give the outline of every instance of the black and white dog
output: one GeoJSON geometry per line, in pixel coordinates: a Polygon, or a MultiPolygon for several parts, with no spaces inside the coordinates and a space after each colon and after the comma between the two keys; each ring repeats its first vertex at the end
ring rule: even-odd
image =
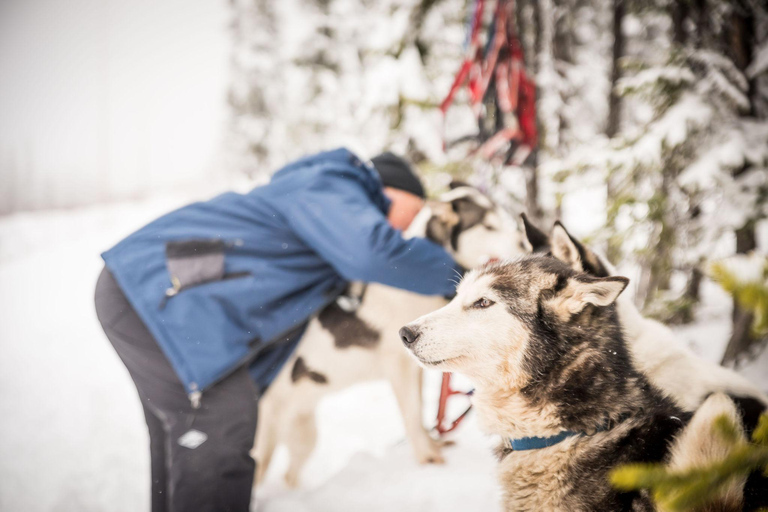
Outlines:
{"type": "MultiPolygon", "coordinates": [[[[679,470],[720,459],[728,448],[710,431],[713,418],[723,413],[739,424],[735,404],[723,394],[715,394],[706,399],[693,418],[657,387],[635,366],[627,345],[615,303],[629,281],[623,277],[595,277],[574,270],[558,259],[537,254],[508,262],[488,265],[467,274],[459,286],[457,296],[446,306],[403,327],[399,334],[411,354],[425,367],[464,373],[477,385],[473,401],[482,429],[504,439],[498,450],[505,509],[510,511],[657,510],[647,492],[620,492],[612,488],[606,475],[615,467],[630,462],[663,462],[679,470]]],[[[717,510],[741,510],[745,479],[735,479],[722,489],[717,510]]]]}
{"type": "MultiPolygon", "coordinates": [[[[285,444],[291,456],[285,480],[290,487],[298,485],[301,470],[314,448],[316,439],[315,408],[322,397],[363,381],[386,379],[391,383],[403,417],[406,433],[420,463],[442,463],[441,447],[424,428],[422,422],[421,369],[402,349],[397,329],[412,319],[444,306],[447,302],[443,297],[425,296],[373,283],[367,286],[359,307],[351,308],[340,300],[323,310],[310,324],[296,351],[260,401],[259,421],[254,450],[257,467],[256,483],[262,480],[277,444],[285,444]]],[[[515,219],[474,188],[459,184],[435,202],[430,202],[416,217],[406,233],[406,237],[426,237],[445,247],[463,267],[473,268],[493,259],[502,259],[530,251],[515,219]]]]}

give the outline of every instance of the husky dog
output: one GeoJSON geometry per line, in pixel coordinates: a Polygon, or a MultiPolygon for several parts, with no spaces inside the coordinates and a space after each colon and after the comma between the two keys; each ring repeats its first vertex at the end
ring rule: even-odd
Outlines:
{"type": "MultiPolygon", "coordinates": [[[[318,401],[327,394],[366,380],[388,379],[391,384],[404,420],[406,434],[411,443],[418,461],[422,463],[443,463],[439,443],[429,436],[422,423],[421,370],[401,348],[398,333],[400,326],[416,317],[437,309],[448,303],[444,297],[425,296],[373,283],[365,288],[359,307],[349,307],[349,297],[344,297],[321,312],[311,321],[299,346],[261,399],[254,453],[257,464],[256,484],[262,480],[276,445],[283,443],[287,446],[291,459],[284,479],[291,488],[298,484],[301,469],[313,450],[316,438],[315,411],[318,401]]],[[[469,268],[481,265],[489,260],[510,257],[529,250],[514,218],[496,206],[484,195],[472,187],[458,185],[436,202],[430,202],[416,217],[406,233],[406,237],[425,236],[445,247],[463,267],[469,268]]]]}
{"type": "MultiPolygon", "coordinates": [[[[629,296],[621,295],[617,301],[617,310],[620,322],[635,363],[655,385],[671,396],[679,406],[688,411],[695,411],[712,392],[723,392],[735,399],[741,408],[764,409],[768,404],[768,397],[742,376],[731,370],[702,359],[694,354],[669,328],[659,322],[642,316],[629,296]]],[[[596,277],[606,277],[616,273],[609,263],[569,234],[561,222],[556,222],[549,236],[542,232],[523,215],[522,219],[526,236],[534,252],[549,253],[578,272],[583,272],[596,277]]]]}
{"type": "MultiPolygon", "coordinates": [[[[512,262],[492,264],[466,274],[450,304],[403,327],[400,332],[404,344],[423,367],[465,373],[476,385],[473,401],[482,429],[504,439],[498,451],[506,511],[656,510],[648,492],[619,492],[609,485],[608,472],[621,464],[637,462],[665,462],[678,470],[718,459],[725,450],[707,429],[716,415],[723,413],[738,421],[733,403],[722,394],[711,395],[684,431],[689,416],[635,368],[624,340],[615,302],[629,281],[623,277],[595,277],[577,272],[554,258],[534,254],[512,262]]],[[[744,479],[733,481],[721,494],[721,510],[741,510],[744,479]]]]}

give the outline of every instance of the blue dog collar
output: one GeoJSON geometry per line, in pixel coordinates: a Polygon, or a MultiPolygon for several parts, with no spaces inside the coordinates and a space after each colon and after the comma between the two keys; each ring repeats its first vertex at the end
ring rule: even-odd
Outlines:
{"type": "Polygon", "coordinates": [[[508,441],[511,447],[515,451],[521,451],[539,449],[549,447],[557,444],[570,437],[585,435],[581,432],[569,431],[563,431],[555,435],[547,437],[527,437],[516,439],[509,439],[508,441]]]}
{"type": "MultiPolygon", "coordinates": [[[[547,437],[527,437],[516,439],[508,439],[507,441],[510,447],[515,451],[521,451],[545,448],[558,444],[568,438],[576,436],[585,436],[590,435],[582,431],[561,431],[560,433],[547,437]]],[[[627,413],[621,415],[616,422],[607,421],[596,429],[594,433],[603,432],[609,430],[615,425],[624,421],[631,416],[627,413]]]]}

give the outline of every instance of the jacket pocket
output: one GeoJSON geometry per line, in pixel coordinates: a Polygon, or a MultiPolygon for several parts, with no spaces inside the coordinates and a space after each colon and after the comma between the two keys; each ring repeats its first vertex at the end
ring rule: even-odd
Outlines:
{"type": "Polygon", "coordinates": [[[160,306],[162,309],[168,299],[189,288],[200,285],[233,278],[248,276],[249,272],[225,273],[225,253],[231,244],[219,239],[193,239],[167,242],[165,252],[167,269],[170,277],[171,287],[167,289],[160,306]]]}

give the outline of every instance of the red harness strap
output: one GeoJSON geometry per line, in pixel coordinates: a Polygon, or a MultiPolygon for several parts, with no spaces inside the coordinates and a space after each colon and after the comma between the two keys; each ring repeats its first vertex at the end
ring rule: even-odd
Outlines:
{"type": "Polygon", "coordinates": [[[485,4],[484,0],[477,0],[475,4],[467,53],[447,95],[439,107],[443,118],[443,148],[448,148],[445,136],[446,115],[459,89],[467,82],[469,97],[469,102],[478,120],[483,116],[482,102],[488,90],[491,80],[495,78],[496,92],[496,104],[502,113],[515,114],[517,126],[508,126],[495,134],[488,140],[482,140],[482,146],[477,151],[484,159],[491,157],[510,140],[517,140],[531,148],[536,148],[538,141],[535,107],[535,85],[525,72],[523,52],[514,28],[514,24],[507,22],[514,6],[514,0],[497,0],[494,16],[494,33],[489,34],[490,46],[485,55],[480,45],[479,35],[485,4]]]}
{"type": "Polygon", "coordinates": [[[446,97],[440,105],[440,109],[444,115],[452,103],[456,93],[466,80],[468,76],[473,63],[477,60],[479,47],[479,34],[482,21],[482,16],[484,9],[484,0],[477,0],[472,21],[470,38],[466,56],[458,72],[446,97]]]}
{"type": "Polygon", "coordinates": [[[448,397],[455,395],[460,395],[471,396],[472,392],[463,392],[452,389],[450,385],[451,373],[444,372],[442,376],[442,382],[440,398],[437,415],[435,429],[440,436],[452,431],[456,428],[471,410],[471,405],[468,406],[465,411],[447,426],[445,417],[448,397]]]}

